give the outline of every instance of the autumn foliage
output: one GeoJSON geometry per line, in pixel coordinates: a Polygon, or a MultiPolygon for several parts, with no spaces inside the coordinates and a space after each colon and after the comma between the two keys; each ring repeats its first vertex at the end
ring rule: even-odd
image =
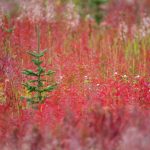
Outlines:
{"type": "Polygon", "coordinates": [[[142,10],[150,3],[145,1],[139,4],[117,3],[113,0],[107,7],[108,10],[107,15],[102,23],[98,25],[92,18],[88,18],[82,19],[71,13],[73,15],[71,19],[63,14],[64,11],[69,14],[70,9],[64,5],[60,4],[53,5],[55,12],[53,16],[42,17],[47,14],[46,9],[41,10],[41,2],[35,6],[43,12],[42,16],[33,16],[40,13],[33,11],[34,6],[27,7],[10,17],[1,11],[0,18],[0,115],[0,150],[53,150],[57,149],[62,150],[125,150],[129,149],[136,150],[149,150],[150,134],[149,136],[150,129],[149,125],[150,121],[150,19],[148,13],[142,10]],[[32,109],[26,101],[21,99],[21,96],[31,96],[29,92],[21,85],[30,79],[21,72],[26,68],[35,69],[35,65],[31,63],[32,57],[26,53],[31,52],[37,49],[37,41],[36,26],[39,26],[41,35],[40,44],[40,50],[48,49],[42,59],[44,68],[55,71],[55,75],[51,79],[44,83],[46,86],[56,82],[57,86],[47,97],[44,103],[39,105],[37,109],[32,109]],[[32,13],[32,17],[26,13],[28,7],[32,13]],[[139,6],[138,17],[135,6],[139,6]]]}

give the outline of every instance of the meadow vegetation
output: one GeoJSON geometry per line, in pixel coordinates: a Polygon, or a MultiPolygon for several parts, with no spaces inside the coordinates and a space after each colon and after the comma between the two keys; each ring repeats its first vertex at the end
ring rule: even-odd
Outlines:
{"type": "MultiPolygon", "coordinates": [[[[97,5],[89,11],[82,16],[80,8],[84,5],[79,3],[81,1],[41,0],[22,1],[16,0],[11,2],[1,1],[0,4],[1,8],[0,15],[0,150],[86,150],[149,150],[150,134],[150,63],[150,23],[149,8],[150,4],[149,0],[131,0],[121,1],[111,0],[107,3],[103,4],[99,3],[100,7],[100,11],[104,11],[102,19],[95,20],[97,5]],[[35,110],[28,101],[28,97],[31,101],[35,94],[39,102],[35,110]],[[34,80],[38,88],[31,89],[30,85],[27,82],[34,84],[34,80]],[[44,80],[41,78],[35,79],[36,74],[41,75],[44,73],[44,80]],[[41,97],[40,93],[41,89],[46,91],[41,97]],[[40,33],[40,41],[37,32],[37,25],[40,33]],[[46,48],[47,52],[43,53],[46,48]]],[[[88,9],[90,5],[83,7],[88,9]]]]}

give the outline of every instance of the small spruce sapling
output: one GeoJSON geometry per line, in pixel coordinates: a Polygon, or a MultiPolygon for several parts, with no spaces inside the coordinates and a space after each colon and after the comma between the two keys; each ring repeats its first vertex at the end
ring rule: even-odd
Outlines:
{"type": "Polygon", "coordinates": [[[33,57],[32,61],[36,66],[36,71],[31,70],[29,69],[25,69],[22,73],[33,78],[34,78],[34,80],[30,80],[25,83],[23,83],[24,87],[28,90],[29,93],[33,93],[33,96],[30,98],[26,98],[28,103],[29,102],[32,105],[37,104],[44,103],[46,96],[45,96],[47,92],[49,92],[53,91],[56,87],[57,85],[55,84],[46,86],[45,88],[44,83],[47,80],[43,79],[47,76],[53,76],[54,72],[55,71],[49,70],[47,72],[45,68],[41,66],[43,62],[41,59],[41,57],[43,57],[46,51],[46,50],[40,52],[40,35],[39,30],[37,27],[38,43],[38,49],[36,53],[36,51],[32,52],[27,52],[33,57]]]}

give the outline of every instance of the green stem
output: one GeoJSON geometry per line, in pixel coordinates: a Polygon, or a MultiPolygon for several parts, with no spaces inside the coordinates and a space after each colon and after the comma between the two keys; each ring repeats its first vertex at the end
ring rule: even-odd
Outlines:
{"type": "MultiPolygon", "coordinates": [[[[38,86],[37,84],[38,91],[37,95],[38,93],[38,101],[41,102],[42,100],[42,96],[40,91],[41,89],[40,83],[41,81],[41,74],[38,74],[38,80],[37,78],[38,82],[38,86]]],[[[39,55],[40,52],[40,36],[39,25],[37,25],[36,28],[37,36],[37,40],[38,46],[37,49],[39,55]]],[[[37,58],[39,62],[40,60],[39,56],[38,58],[37,58]]],[[[41,65],[38,65],[38,69],[40,66],[41,65]]]]}

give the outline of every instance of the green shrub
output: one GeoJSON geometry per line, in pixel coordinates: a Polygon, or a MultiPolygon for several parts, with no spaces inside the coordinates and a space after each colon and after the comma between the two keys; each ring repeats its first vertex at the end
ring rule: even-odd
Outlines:
{"type": "Polygon", "coordinates": [[[29,69],[25,69],[22,73],[26,75],[27,76],[34,78],[33,80],[30,80],[25,83],[23,83],[24,87],[26,88],[29,93],[33,93],[34,96],[30,97],[31,98],[26,98],[27,102],[29,102],[31,104],[37,104],[44,103],[46,97],[46,93],[49,92],[53,91],[56,87],[56,84],[46,86],[45,88],[44,83],[45,81],[46,83],[45,77],[48,76],[53,76],[54,72],[55,71],[50,70],[46,71],[47,70],[43,67],[42,66],[43,61],[41,59],[44,55],[46,51],[47,50],[41,51],[40,50],[40,35],[38,30],[37,29],[38,37],[38,50],[33,52],[27,52],[33,57],[32,62],[36,67],[36,71],[31,70],[29,69]]]}

